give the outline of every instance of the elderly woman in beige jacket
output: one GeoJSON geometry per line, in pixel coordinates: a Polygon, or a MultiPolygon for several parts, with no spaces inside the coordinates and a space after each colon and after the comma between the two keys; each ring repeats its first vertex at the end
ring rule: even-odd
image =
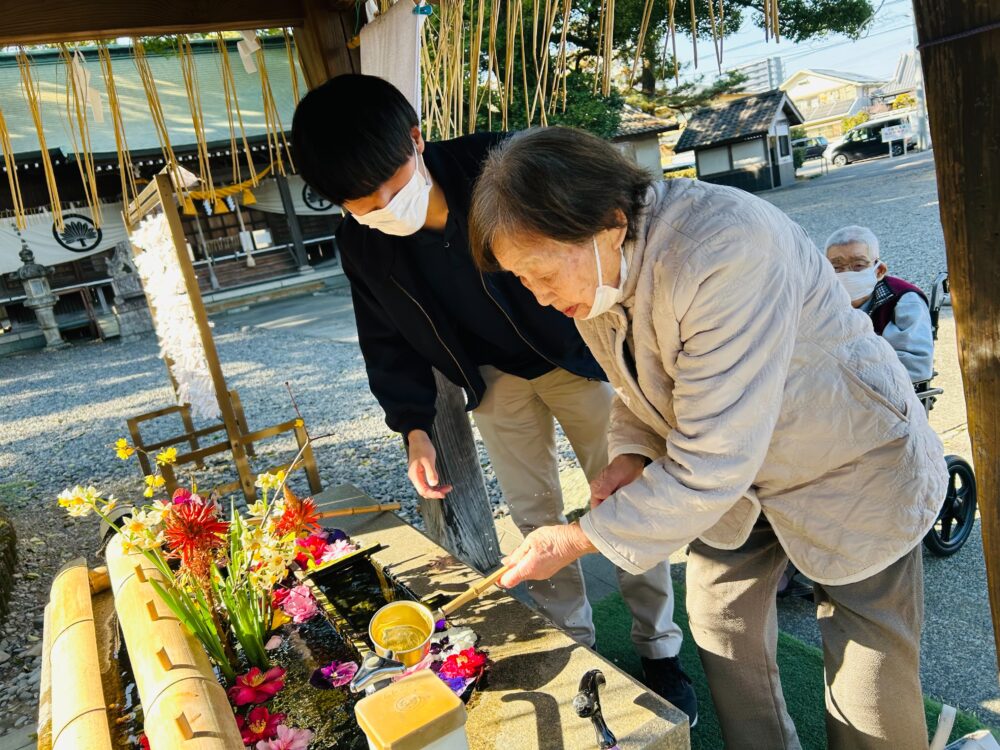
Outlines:
{"type": "Polygon", "coordinates": [[[919,676],[919,645],[923,610],[920,540],[932,525],[945,494],[946,474],[942,448],[893,349],[875,334],[867,317],[853,308],[832,269],[801,228],[768,203],[741,191],[690,180],[654,181],[609,144],[577,130],[533,129],[513,137],[489,156],[477,185],[470,217],[472,246],[482,267],[499,266],[517,275],[539,300],[572,316],[617,393],[610,435],[610,464],[592,486],[592,510],[575,525],[537,528],[509,558],[503,585],[544,578],[585,554],[599,552],[628,572],[640,573],[687,545],[688,613],[728,748],[800,748],[785,706],[777,671],[775,589],[789,558],[816,583],[817,615],[825,649],[828,746],[845,750],[926,748],[927,738],[919,676]]]}

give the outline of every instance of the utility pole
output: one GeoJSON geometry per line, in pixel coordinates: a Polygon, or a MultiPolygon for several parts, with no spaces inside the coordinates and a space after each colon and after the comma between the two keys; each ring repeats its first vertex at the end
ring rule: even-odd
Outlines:
{"type": "Polygon", "coordinates": [[[914,134],[915,143],[917,150],[923,151],[931,147],[931,143],[926,101],[924,87],[924,79],[920,52],[917,48],[918,44],[918,33],[916,23],[916,17],[914,14],[914,24],[912,30],[912,35],[914,50],[915,78],[915,92],[916,108],[914,134]]]}

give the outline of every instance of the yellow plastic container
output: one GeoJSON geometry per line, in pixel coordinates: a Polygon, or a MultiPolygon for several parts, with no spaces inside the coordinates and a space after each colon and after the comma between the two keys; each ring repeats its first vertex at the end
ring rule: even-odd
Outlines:
{"type": "Polygon", "coordinates": [[[366,735],[371,750],[467,750],[468,746],[465,730],[466,713],[464,704],[438,676],[429,670],[421,670],[359,701],[355,707],[357,721],[366,735]]]}

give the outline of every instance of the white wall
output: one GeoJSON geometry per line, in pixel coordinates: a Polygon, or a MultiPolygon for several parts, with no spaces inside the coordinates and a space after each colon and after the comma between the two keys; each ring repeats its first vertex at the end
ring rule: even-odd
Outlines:
{"type": "Polygon", "coordinates": [[[754,140],[732,144],[732,160],[734,169],[744,168],[749,167],[766,162],[766,153],[763,139],[756,139],[754,140]]]}
{"type": "Polygon", "coordinates": [[[716,148],[703,150],[696,152],[697,168],[699,174],[708,175],[728,171],[730,170],[729,155],[729,146],[725,146],[716,148]]]}

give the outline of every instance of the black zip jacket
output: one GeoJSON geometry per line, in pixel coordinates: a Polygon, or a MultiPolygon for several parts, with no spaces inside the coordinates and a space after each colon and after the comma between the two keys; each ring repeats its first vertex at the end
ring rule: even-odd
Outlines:
{"type": "MultiPolygon", "coordinates": [[[[385,412],[388,427],[405,435],[415,428],[430,432],[435,413],[436,389],[432,366],[467,393],[467,411],[477,408],[487,388],[474,361],[465,350],[452,321],[426,287],[422,274],[439,272],[450,276],[456,285],[474,285],[482,290],[478,304],[499,307],[524,341],[544,360],[584,378],[606,379],[604,374],[585,346],[572,320],[553,308],[540,306],[531,293],[510,273],[482,273],[474,266],[467,242],[467,220],[473,188],[488,150],[506,137],[498,133],[481,133],[426,145],[423,157],[427,168],[446,196],[450,218],[458,225],[467,263],[457,268],[442,257],[440,269],[415,269],[412,254],[406,251],[413,238],[393,236],[368,228],[347,215],[336,233],[344,270],[350,282],[360,341],[371,389],[385,412]]],[[[468,310],[465,325],[482,318],[483,307],[468,310]]]]}

